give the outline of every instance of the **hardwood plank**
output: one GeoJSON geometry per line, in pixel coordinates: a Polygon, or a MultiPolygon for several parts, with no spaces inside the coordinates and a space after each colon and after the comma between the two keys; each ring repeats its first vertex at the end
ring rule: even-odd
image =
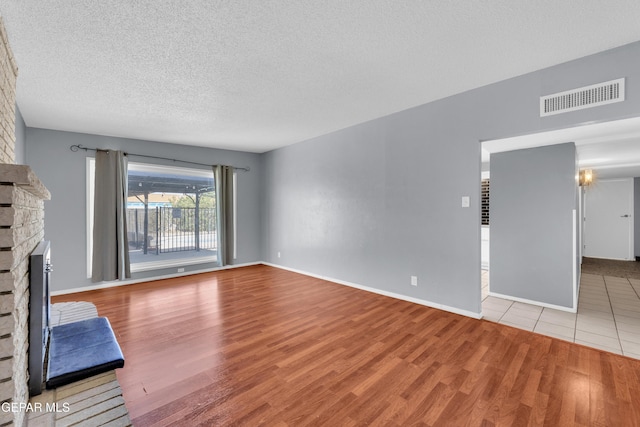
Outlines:
{"type": "Polygon", "coordinates": [[[640,425],[640,411],[636,404],[640,396],[640,361],[494,323],[477,320],[265,266],[253,266],[223,271],[55,297],[52,301],[90,301],[97,306],[99,314],[109,318],[126,358],[125,367],[116,372],[134,426],[197,425],[366,425],[602,425],[606,423],[640,425]]]}

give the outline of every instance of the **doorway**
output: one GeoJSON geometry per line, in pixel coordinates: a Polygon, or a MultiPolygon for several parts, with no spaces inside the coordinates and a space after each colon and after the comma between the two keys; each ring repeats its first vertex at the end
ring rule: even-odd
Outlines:
{"type": "Polygon", "coordinates": [[[586,188],[585,195],[584,236],[584,257],[620,260],[634,260],[634,226],[633,222],[634,212],[634,182],[632,178],[601,180],[586,188]]]}
{"type": "MultiPolygon", "coordinates": [[[[640,116],[635,118],[591,124],[552,131],[495,140],[482,141],[482,178],[489,174],[491,154],[500,152],[558,144],[570,141],[575,142],[577,153],[577,169],[592,169],[597,177],[592,188],[606,180],[616,180],[625,179],[629,182],[635,182],[631,177],[635,177],[636,212],[640,212],[640,164],[640,116]]],[[[633,259],[640,254],[640,222],[635,219],[632,211],[619,213],[618,216],[627,214],[632,215],[626,221],[636,228],[625,235],[635,240],[635,253],[632,245],[622,259],[633,259]]],[[[482,300],[491,293],[489,257],[483,254],[482,261],[482,300]]],[[[576,220],[576,236],[579,241],[582,237],[589,239],[588,230],[583,237],[582,226],[589,227],[589,224],[582,221],[583,215],[578,214],[576,220]]],[[[578,284],[580,275],[580,263],[583,256],[590,255],[583,253],[584,242],[577,242],[576,249],[578,284]]],[[[578,200],[579,209],[585,207],[586,200],[578,200]]],[[[481,253],[491,244],[483,241],[481,253]]],[[[482,235],[488,235],[487,230],[483,230],[482,235]]],[[[578,196],[583,194],[580,190],[578,196]]]]}

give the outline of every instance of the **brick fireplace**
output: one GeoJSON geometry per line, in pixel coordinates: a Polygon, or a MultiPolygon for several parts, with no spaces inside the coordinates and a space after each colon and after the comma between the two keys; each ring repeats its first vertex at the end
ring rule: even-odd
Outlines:
{"type": "Polygon", "coordinates": [[[16,83],[18,73],[18,69],[10,46],[3,22],[0,16],[0,163],[5,164],[11,164],[15,163],[15,105],[16,83]]]}
{"type": "MultiPolygon", "coordinates": [[[[29,270],[29,255],[44,236],[44,201],[50,198],[49,192],[27,165],[15,165],[15,98],[18,70],[1,17],[0,18],[0,402],[21,403],[27,402],[29,398],[28,385],[28,356],[29,270]]],[[[25,418],[25,412],[0,412],[0,426],[10,425],[23,426],[25,418]]]]}

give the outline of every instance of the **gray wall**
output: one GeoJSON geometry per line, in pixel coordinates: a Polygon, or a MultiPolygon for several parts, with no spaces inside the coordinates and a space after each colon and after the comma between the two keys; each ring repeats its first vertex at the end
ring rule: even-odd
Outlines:
{"type": "Polygon", "coordinates": [[[26,158],[26,126],[20,111],[16,103],[15,133],[16,138],[15,151],[15,164],[25,164],[26,158]]]}
{"type": "MultiPolygon", "coordinates": [[[[518,135],[640,115],[640,42],[467,92],[267,153],[264,158],[263,233],[263,260],[284,266],[425,300],[476,313],[480,313],[480,141],[518,135]],[[627,76],[626,102],[542,118],[539,117],[539,96],[627,76]],[[471,197],[471,208],[461,209],[461,196],[471,197]],[[410,275],[419,276],[418,288],[410,286],[410,275]]],[[[425,76],[425,84],[434,84],[425,76]]]]}
{"type": "Polygon", "coordinates": [[[634,247],[635,257],[638,258],[640,257],[640,178],[636,177],[634,180],[634,210],[633,214],[634,218],[634,247]]]}
{"type": "MultiPolygon", "coordinates": [[[[246,153],[110,137],[27,128],[27,162],[52,193],[52,200],[45,203],[45,238],[52,241],[52,260],[55,267],[51,290],[71,290],[75,288],[94,285],[86,277],[86,157],[93,157],[94,153],[85,151],[71,152],[69,147],[74,144],[81,144],[88,147],[122,149],[130,153],[145,154],[175,159],[214,164],[218,163],[251,168],[250,172],[238,171],[238,256],[237,263],[260,261],[260,238],[259,197],[261,170],[259,154],[246,153]]],[[[133,278],[154,277],[178,272],[175,267],[170,269],[134,273],[133,278]]],[[[130,161],[181,166],[190,166],[178,163],[132,157],[130,161]]],[[[206,264],[185,266],[186,272],[212,267],[206,264]]]]}
{"type": "Polygon", "coordinates": [[[490,292],[569,308],[573,307],[573,211],[576,207],[577,186],[575,177],[576,151],[573,142],[558,145],[496,153],[491,155],[491,180],[490,203],[491,210],[490,273],[490,292]]]}
{"type": "Polygon", "coordinates": [[[70,153],[70,144],[126,150],[146,154],[252,167],[250,174],[239,173],[239,263],[262,260],[476,313],[480,313],[480,141],[640,115],[640,43],[633,44],[491,85],[342,130],[262,155],[27,128],[26,159],[54,195],[46,207],[46,234],[53,243],[56,268],[54,291],[91,285],[86,277],[85,170],[84,153],[70,153]],[[627,76],[626,102],[544,118],[538,117],[538,96],[621,77],[627,76]],[[460,198],[466,195],[471,197],[471,208],[461,208],[460,198]],[[418,287],[409,286],[411,274],[419,277],[418,287]]]}

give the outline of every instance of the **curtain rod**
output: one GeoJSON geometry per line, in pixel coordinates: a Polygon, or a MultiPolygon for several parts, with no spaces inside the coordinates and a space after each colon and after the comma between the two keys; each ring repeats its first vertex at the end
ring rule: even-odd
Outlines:
{"type": "MultiPolygon", "coordinates": [[[[148,158],[172,161],[203,166],[207,166],[211,167],[213,165],[189,161],[180,160],[163,157],[147,155],[137,154],[124,152],[125,155],[132,156],[148,158]]],[[[69,149],[73,152],[76,152],[80,150],[91,151],[110,151],[108,150],[95,148],[85,147],[79,144],[75,145],[71,145],[69,149]]],[[[233,170],[241,170],[246,172],[250,172],[250,167],[235,167],[234,165],[233,170]]]]}

